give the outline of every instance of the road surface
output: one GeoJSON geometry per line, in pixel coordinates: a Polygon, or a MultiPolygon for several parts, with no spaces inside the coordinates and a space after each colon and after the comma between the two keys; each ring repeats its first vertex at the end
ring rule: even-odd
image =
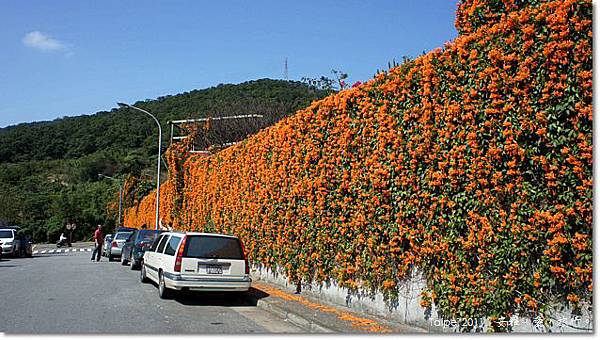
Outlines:
{"type": "MultiPolygon", "coordinates": [[[[3,258],[0,262],[1,311],[0,332],[11,334],[193,334],[201,333],[230,334],[303,333],[302,329],[255,306],[255,299],[233,298],[221,294],[189,293],[170,300],[161,300],[158,296],[156,285],[139,283],[139,271],[133,271],[117,262],[110,262],[104,257],[100,263],[90,261],[90,247],[70,248],[65,252],[47,251],[38,250],[33,258],[3,258]]],[[[261,292],[254,290],[252,296],[260,296],[261,292]]]]}

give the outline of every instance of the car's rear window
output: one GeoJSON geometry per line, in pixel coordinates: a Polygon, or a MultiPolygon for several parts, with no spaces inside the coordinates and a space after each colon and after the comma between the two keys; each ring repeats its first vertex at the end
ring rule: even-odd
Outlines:
{"type": "Polygon", "coordinates": [[[244,259],[239,240],[235,238],[212,236],[190,236],[188,235],[186,239],[185,251],[184,252],[184,257],[207,258],[231,259],[240,260],[244,259]]]}
{"type": "Polygon", "coordinates": [[[12,231],[8,231],[4,230],[6,231],[0,231],[0,238],[12,238],[13,236],[12,231]]]}
{"type": "Polygon", "coordinates": [[[120,240],[127,239],[132,233],[130,232],[126,232],[128,233],[117,233],[115,237],[116,240],[120,240]]]}

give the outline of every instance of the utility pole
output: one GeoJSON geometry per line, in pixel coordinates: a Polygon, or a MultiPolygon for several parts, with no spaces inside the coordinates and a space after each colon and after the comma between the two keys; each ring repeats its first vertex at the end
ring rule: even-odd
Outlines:
{"type": "Polygon", "coordinates": [[[286,56],[285,60],[284,69],[284,75],[286,80],[289,80],[288,73],[288,59],[286,56]]]}

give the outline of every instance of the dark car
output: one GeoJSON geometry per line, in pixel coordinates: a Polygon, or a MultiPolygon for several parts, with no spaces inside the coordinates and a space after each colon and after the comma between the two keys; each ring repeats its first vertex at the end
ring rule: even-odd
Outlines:
{"type": "Polygon", "coordinates": [[[27,257],[32,257],[33,253],[32,248],[32,242],[29,236],[21,233],[17,233],[17,238],[16,242],[20,242],[19,248],[19,252],[18,256],[22,257],[26,256],[27,257]]]}
{"type": "Polygon", "coordinates": [[[129,262],[132,270],[138,268],[146,250],[151,248],[152,244],[161,232],[158,230],[153,230],[141,229],[135,231],[127,240],[123,247],[121,255],[121,264],[126,266],[129,262]]]}
{"type": "Polygon", "coordinates": [[[117,227],[116,232],[126,232],[138,230],[135,228],[120,226],[121,227],[117,227]]]}

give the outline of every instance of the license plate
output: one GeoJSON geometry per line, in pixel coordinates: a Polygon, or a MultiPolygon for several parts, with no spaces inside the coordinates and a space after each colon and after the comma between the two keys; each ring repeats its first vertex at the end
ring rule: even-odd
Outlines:
{"type": "Polygon", "coordinates": [[[222,267],[218,265],[208,265],[206,269],[207,270],[207,274],[222,274],[223,272],[222,267]]]}

